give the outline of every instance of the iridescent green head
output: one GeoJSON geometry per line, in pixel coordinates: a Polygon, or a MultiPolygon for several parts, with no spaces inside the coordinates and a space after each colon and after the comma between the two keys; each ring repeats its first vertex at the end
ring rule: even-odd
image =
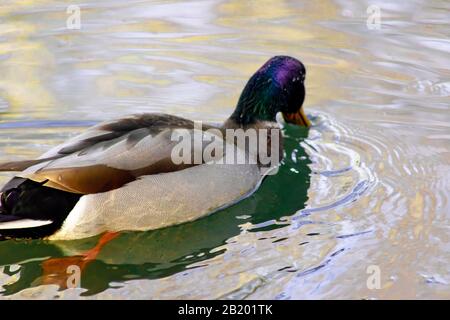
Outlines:
{"type": "Polygon", "coordinates": [[[259,121],[275,121],[277,112],[282,112],[286,121],[308,127],[310,123],[303,111],[302,106],[305,96],[305,89],[304,84],[306,73],[304,65],[298,60],[292,57],[286,56],[275,56],[266,62],[249,80],[241,94],[237,106],[230,119],[239,124],[244,125],[249,125],[259,121]]]}

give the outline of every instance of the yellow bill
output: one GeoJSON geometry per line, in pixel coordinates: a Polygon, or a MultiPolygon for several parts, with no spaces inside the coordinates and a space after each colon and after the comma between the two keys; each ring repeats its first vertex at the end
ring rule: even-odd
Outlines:
{"type": "Polygon", "coordinates": [[[295,113],[283,113],[283,114],[285,121],[291,123],[307,127],[311,127],[311,123],[307,117],[303,110],[303,108],[301,108],[295,113]]]}

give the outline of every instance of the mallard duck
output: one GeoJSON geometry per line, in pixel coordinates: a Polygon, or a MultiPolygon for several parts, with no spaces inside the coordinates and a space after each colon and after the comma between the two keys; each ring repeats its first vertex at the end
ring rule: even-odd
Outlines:
{"type": "MultiPolygon", "coordinates": [[[[3,237],[30,238],[46,238],[50,240],[69,240],[89,237],[105,232],[152,230],[195,220],[234,203],[248,196],[256,190],[264,177],[260,161],[238,164],[213,164],[203,159],[200,163],[174,163],[173,158],[173,149],[177,142],[172,139],[174,132],[195,132],[194,121],[177,116],[157,113],[145,113],[101,123],[47,152],[37,159],[11,162],[0,164],[0,171],[19,171],[1,190],[0,233],[3,237]]],[[[222,133],[229,129],[272,129],[280,127],[277,116],[281,112],[285,121],[307,127],[311,124],[302,109],[305,93],[304,83],[306,71],[304,65],[297,59],[287,56],[275,56],[266,62],[249,80],[241,94],[234,112],[222,125],[205,125],[200,129],[202,134],[213,128],[222,133]]],[[[202,143],[194,148],[204,151],[208,144],[202,143]]],[[[247,155],[251,151],[239,149],[247,155]]]]}

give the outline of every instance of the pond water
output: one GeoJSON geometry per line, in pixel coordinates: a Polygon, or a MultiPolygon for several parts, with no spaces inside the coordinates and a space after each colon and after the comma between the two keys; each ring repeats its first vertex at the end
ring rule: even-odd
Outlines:
{"type": "MultiPolygon", "coordinates": [[[[149,111],[165,112],[203,121],[223,121],[230,114],[247,79],[269,57],[280,54],[298,57],[307,67],[305,108],[314,125],[308,132],[294,127],[286,128],[286,156],[278,174],[267,178],[257,193],[241,203],[203,219],[180,226],[148,232],[125,232],[105,246],[96,260],[83,267],[80,288],[60,290],[58,277],[48,273],[48,261],[70,261],[94,246],[99,237],[71,242],[25,241],[0,241],[0,298],[72,298],[219,299],[450,298],[450,38],[450,2],[437,0],[393,1],[185,1],[102,1],[3,0],[0,9],[0,161],[32,158],[99,121],[127,114],[149,111]],[[67,5],[81,5],[81,29],[67,29],[67,5]],[[380,28],[367,23],[371,4],[380,9],[380,28]],[[379,286],[371,286],[374,273],[380,276],[379,286]]],[[[0,185],[12,175],[1,173],[0,185]]]]}

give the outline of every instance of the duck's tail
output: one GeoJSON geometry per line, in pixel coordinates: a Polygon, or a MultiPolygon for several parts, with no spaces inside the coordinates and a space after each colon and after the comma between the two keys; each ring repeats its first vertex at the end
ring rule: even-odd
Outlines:
{"type": "Polygon", "coordinates": [[[80,198],[80,195],[66,192],[46,187],[39,183],[26,179],[16,177],[6,184],[1,191],[0,196],[0,238],[40,238],[48,236],[52,234],[60,228],[63,222],[80,198]]]}
{"type": "Polygon", "coordinates": [[[38,159],[36,160],[30,160],[16,161],[10,162],[0,163],[0,171],[22,171],[32,166],[40,163],[44,161],[39,159],[38,159]]]}
{"type": "Polygon", "coordinates": [[[30,167],[35,165],[53,160],[60,158],[64,156],[63,154],[59,154],[54,156],[45,158],[29,160],[25,160],[6,162],[0,163],[0,172],[4,172],[8,171],[12,172],[17,171],[22,171],[30,167]]]}
{"type": "Polygon", "coordinates": [[[42,232],[42,226],[48,226],[54,222],[51,220],[37,220],[18,217],[17,216],[1,214],[0,211],[0,238],[7,238],[11,237],[16,238],[33,238],[42,232]]]}

